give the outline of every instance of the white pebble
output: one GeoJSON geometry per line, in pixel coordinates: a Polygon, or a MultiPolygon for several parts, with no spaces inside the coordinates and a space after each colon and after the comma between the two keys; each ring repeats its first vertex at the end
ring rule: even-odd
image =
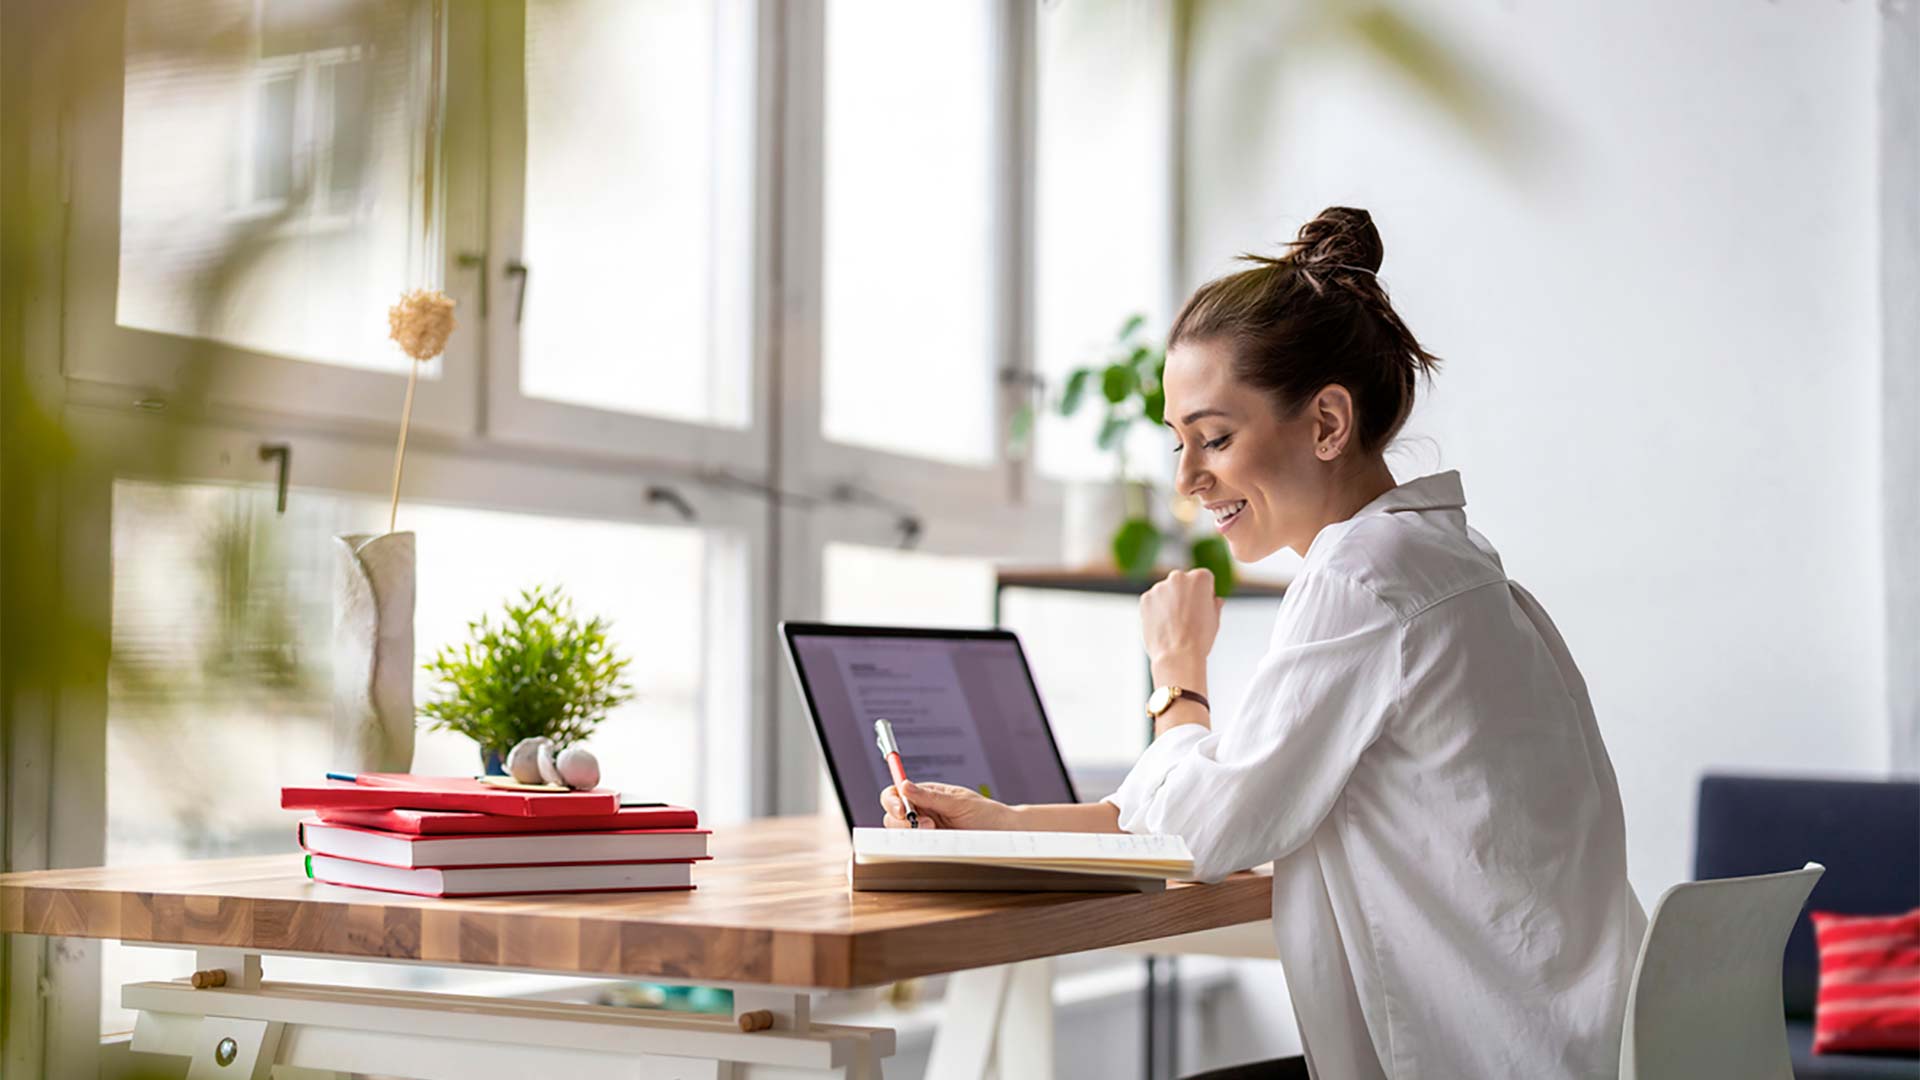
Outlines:
{"type": "Polygon", "coordinates": [[[549,745],[551,741],[541,735],[520,740],[510,751],[506,765],[508,773],[518,782],[526,784],[538,784],[544,782],[538,762],[538,752],[541,747],[549,745]]]}
{"type": "Polygon", "coordinates": [[[540,776],[545,783],[558,786],[565,786],[557,767],[551,743],[543,741],[537,751],[537,765],[540,776]]]}
{"type": "Polygon", "coordinates": [[[560,753],[556,762],[558,772],[568,787],[575,789],[591,789],[598,786],[601,774],[597,759],[591,752],[579,747],[570,747],[560,753]]]}

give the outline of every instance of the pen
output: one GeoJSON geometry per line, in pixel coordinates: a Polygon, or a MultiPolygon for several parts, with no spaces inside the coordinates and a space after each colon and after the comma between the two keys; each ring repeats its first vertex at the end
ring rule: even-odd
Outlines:
{"type": "Polygon", "coordinates": [[[881,717],[874,722],[878,749],[886,761],[903,805],[906,809],[906,815],[911,827],[917,829],[918,823],[917,813],[908,801],[904,789],[907,782],[897,744],[889,721],[881,717]]]}

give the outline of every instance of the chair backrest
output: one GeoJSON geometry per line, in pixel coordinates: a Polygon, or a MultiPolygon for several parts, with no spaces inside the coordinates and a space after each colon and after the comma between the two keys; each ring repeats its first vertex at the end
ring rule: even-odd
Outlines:
{"type": "Polygon", "coordinates": [[[1781,955],[1802,907],[1825,868],[1812,862],[1798,871],[1680,884],[1669,889],[1656,903],[1638,958],[1626,1007],[1621,1056],[1620,1080],[1793,1080],[1781,1003],[1781,955]]]}

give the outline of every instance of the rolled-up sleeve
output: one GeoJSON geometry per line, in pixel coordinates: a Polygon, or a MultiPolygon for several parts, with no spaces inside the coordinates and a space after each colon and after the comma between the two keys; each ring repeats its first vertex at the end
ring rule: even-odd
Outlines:
{"type": "Polygon", "coordinates": [[[1197,724],[1175,725],[1151,744],[1109,801],[1117,806],[1121,830],[1182,836],[1195,857],[1197,878],[1208,881],[1282,857],[1304,844],[1331,809],[1364,751],[1378,738],[1398,706],[1401,671],[1402,625],[1391,609],[1366,588],[1339,575],[1306,574],[1291,587],[1282,613],[1283,627],[1258,668],[1240,712],[1211,731],[1197,724]]]}

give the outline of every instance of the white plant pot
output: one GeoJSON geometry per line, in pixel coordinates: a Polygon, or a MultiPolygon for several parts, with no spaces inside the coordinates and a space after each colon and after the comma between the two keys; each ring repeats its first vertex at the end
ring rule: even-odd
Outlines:
{"type": "Polygon", "coordinates": [[[1144,506],[1152,517],[1152,496],[1133,493],[1143,485],[1133,481],[1071,482],[1064,493],[1063,518],[1063,561],[1066,566],[1111,568],[1115,565],[1112,544],[1115,533],[1128,516],[1130,507],[1135,505],[1144,506]]]}
{"type": "Polygon", "coordinates": [[[355,534],[335,537],[333,625],[333,769],[352,772],[404,772],[410,770],[414,747],[415,717],[413,701],[415,578],[415,535],[411,531],[375,535],[355,534]]]}

